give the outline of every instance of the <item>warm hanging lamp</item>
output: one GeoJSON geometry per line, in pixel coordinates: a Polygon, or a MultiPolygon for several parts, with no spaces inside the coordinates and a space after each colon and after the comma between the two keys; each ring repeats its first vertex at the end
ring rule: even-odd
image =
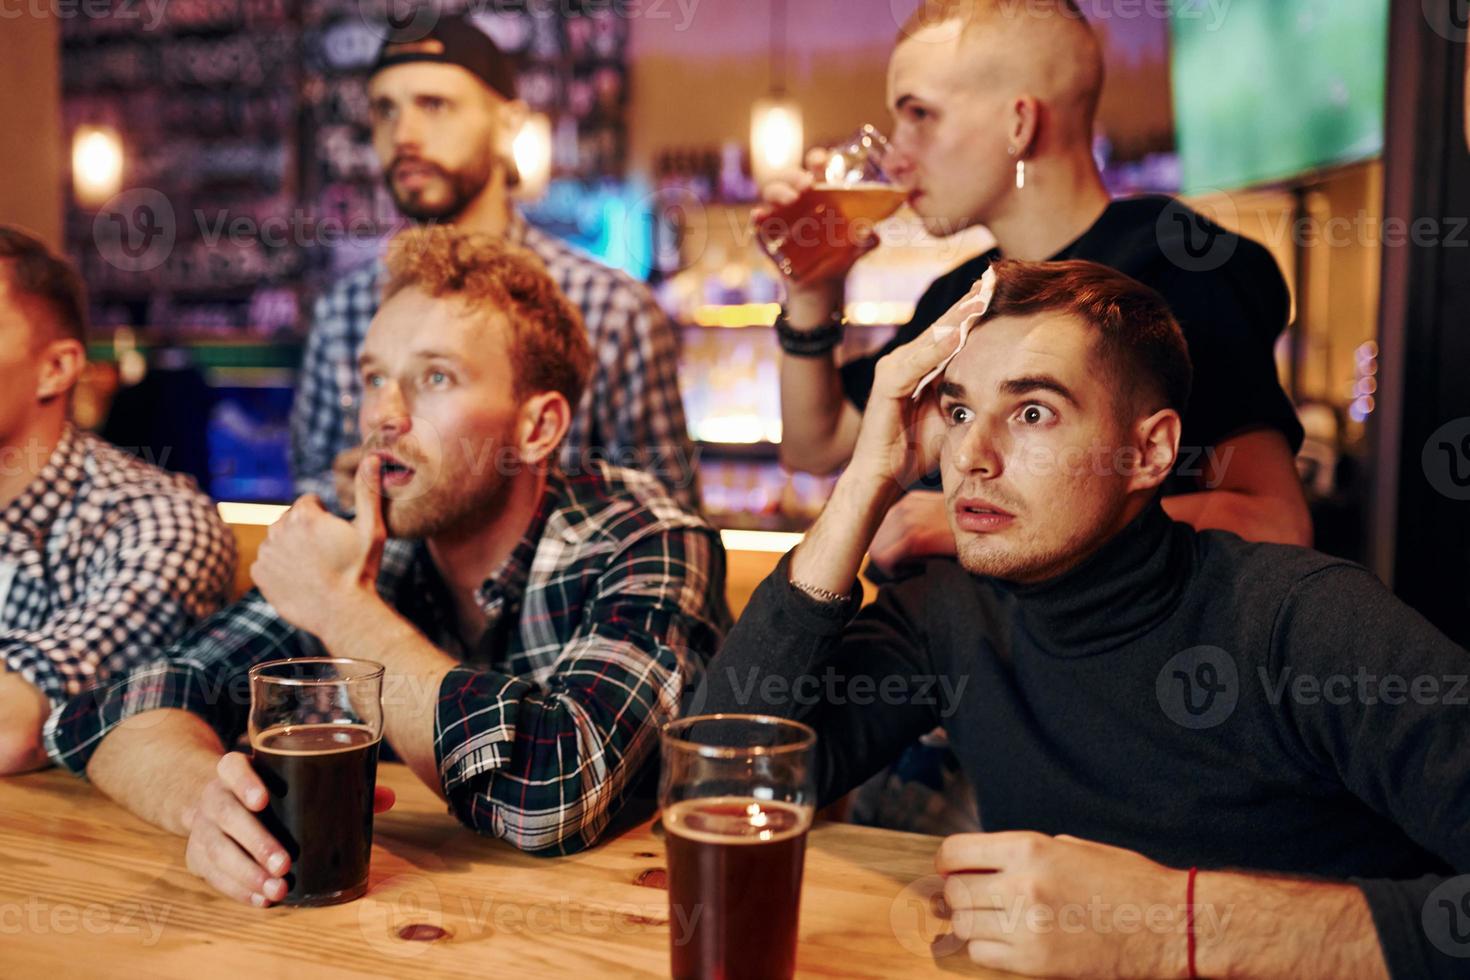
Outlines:
{"type": "Polygon", "coordinates": [[[763,184],[781,172],[801,168],[804,149],[804,133],[800,107],[785,93],[786,21],[786,0],[771,0],[770,60],[771,64],[771,86],[769,95],[756,101],[752,110],[751,139],[752,174],[757,184],[763,184]]]}

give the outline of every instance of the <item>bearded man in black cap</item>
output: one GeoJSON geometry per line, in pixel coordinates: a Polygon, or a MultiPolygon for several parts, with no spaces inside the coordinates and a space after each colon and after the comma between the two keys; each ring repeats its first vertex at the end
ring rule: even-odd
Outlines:
{"type": "MultiPolygon", "coordinates": [[[[403,26],[389,30],[369,78],[374,147],[396,207],[414,223],[453,223],[459,230],[488,234],[535,253],[558,287],[581,312],[594,353],[594,372],[574,413],[560,462],[568,474],[582,473],[598,458],[658,476],[683,506],[699,509],[694,459],[677,381],[677,337],[645,286],[530,226],[509,201],[518,178],[511,145],[529,111],[517,97],[514,64],[468,16],[416,16],[403,26]]],[[[292,416],[291,463],[299,492],[314,492],[327,501],[351,502],[350,487],[366,436],[356,426],[362,393],[356,366],[368,325],[379,305],[386,276],[381,260],[340,279],[316,304],[292,416]]]]}

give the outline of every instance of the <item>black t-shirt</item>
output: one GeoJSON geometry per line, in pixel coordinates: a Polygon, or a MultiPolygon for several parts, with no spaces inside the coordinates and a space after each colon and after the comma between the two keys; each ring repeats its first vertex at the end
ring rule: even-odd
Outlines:
{"type": "MultiPolygon", "coordinates": [[[[1278,380],[1272,347],[1288,320],[1290,299],[1285,280],[1270,253],[1261,244],[1227,231],[1172,197],[1150,195],[1115,201],[1082,236],[1052,258],[1090,260],[1125,273],[1160,293],[1180,323],[1194,367],[1192,394],[1184,415],[1180,454],[1166,492],[1196,491],[1206,460],[1205,451],[1234,436],[1261,428],[1282,432],[1294,454],[1304,436],[1294,408],[1278,380]]],[[[880,351],[842,366],[842,385],[849,400],[862,410],[871,390],[877,361],[893,349],[912,340],[970,291],[998,251],[973,258],[936,280],[919,300],[913,317],[880,351]]]]}

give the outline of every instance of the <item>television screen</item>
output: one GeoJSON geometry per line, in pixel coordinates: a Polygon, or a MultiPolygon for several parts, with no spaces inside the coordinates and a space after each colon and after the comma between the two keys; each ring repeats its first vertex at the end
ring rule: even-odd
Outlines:
{"type": "Polygon", "coordinates": [[[1383,147],[1387,46],[1388,0],[1236,0],[1222,5],[1214,0],[1174,0],[1171,16],[1173,101],[1183,192],[1190,193],[1277,181],[1320,168],[1375,157],[1383,147]]]}

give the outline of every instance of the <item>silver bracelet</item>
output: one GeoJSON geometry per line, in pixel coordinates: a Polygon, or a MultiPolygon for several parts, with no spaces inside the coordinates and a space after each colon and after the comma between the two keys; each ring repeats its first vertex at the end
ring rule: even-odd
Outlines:
{"type": "Polygon", "coordinates": [[[791,585],[803,594],[823,604],[834,605],[847,602],[849,594],[835,592],[806,584],[795,580],[791,580],[791,585]]]}

